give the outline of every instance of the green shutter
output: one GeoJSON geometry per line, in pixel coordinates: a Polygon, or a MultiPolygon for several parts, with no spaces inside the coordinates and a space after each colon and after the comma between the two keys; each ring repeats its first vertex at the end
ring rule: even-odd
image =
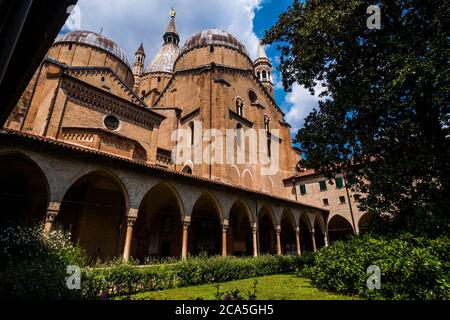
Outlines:
{"type": "Polygon", "coordinates": [[[303,184],[301,185],[300,186],[300,192],[302,195],[306,194],[306,186],[307,185],[303,184]]]}
{"type": "Polygon", "coordinates": [[[321,181],[319,182],[320,186],[320,191],[324,191],[327,190],[326,181],[321,181]]]}
{"type": "Polygon", "coordinates": [[[335,179],[336,187],[337,188],[339,189],[343,187],[343,180],[340,176],[340,178],[337,178],[335,179]]]}

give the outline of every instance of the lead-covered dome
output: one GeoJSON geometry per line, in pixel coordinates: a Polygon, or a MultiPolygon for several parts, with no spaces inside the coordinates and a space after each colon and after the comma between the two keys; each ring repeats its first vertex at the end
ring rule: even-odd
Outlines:
{"type": "Polygon", "coordinates": [[[173,71],[174,63],[178,57],[180,53],[180,49],[177,44],[171,43],[166,43],[160,50],[146,69],[144,73],[154,73],[163,72],[172,73],[173,71]]]}
{"type": "Polygon", "coordinates": [[[219,46],[223,46],[234,49],[245,55],[249,58],[249,55],[245,47],[236,37],[229,33],[225,31],[218,29],[207,29],[202,31],[198,32],[193,35],[186,41],[184,46],[180,52],[183,53],[191,50],[195,48],[213,45],[219,46]]]}
{"type": "Polygon", "coordinates": [[[119,59],[128,66],[130,66],[130,63],[124,50],[118,46],[115,42],[101,35],[94,32],[88,31],[84,31],[80,30],[67,33],[68,34],[58,36],[53,44],[64,43],[79,43],[88,45],[93,46],[108,52],[119,59]]]}

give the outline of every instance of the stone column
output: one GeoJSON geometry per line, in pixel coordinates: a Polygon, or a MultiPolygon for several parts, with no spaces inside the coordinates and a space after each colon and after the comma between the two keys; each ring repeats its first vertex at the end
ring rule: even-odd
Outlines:
{"type": "Polygon", "coordinates": [[[317,251],[315,237],[315,230],[313,230],[315,229],[311,230],[311,235],[313,250],[313,252],[316,252],[317,251]]]}
{"type": "Polygon", "coordinates": [[[253,256],[256,257],[258,256],[258,251],[257,234],[257,225],[255,222],[252,226],[253,242],[253,256]]]}
{"type": "Polygon", "coordinates": [[[127,225],[125,242],[123,254],[123,258],[124,262],[128,262],[129,260],[131,248],[132,238],[133,228],[137,218],[136,216],[128,216],[127,219],[127,225]]]}
{"type": "Polygon", "coordinates": [[[328,236],[328,232],[326,230],[324,233],[324,246],[327,247],[329,246],[328,236]]]}
{"type": "Polygon", "coordinates": [[[355,235],[359,236],[360,234],[359,225],[357,224],[355,224],[355,235]]]}
{"type": "Polygon", "coordinates": [[[228,246],[227,238],[229,223],[230,222],[226,219],[225,219],[222,225],[222,256],[225,257],[227,256],[227,244],[228,246]]]}
{"type": "Polygon", "coordinates": [[[297,256],[299,256],[300,258],[301,254],[300,237],[300,229],[298,226],[296,229],[296,238],[297,252],[297,256]]]}
{"type": "Polygon", "coordinates": [[[282,255],[281,246],[281,226],[277,225],[275,230],[276,232],[277,251],[277,256],[281,256],[282,255]]]}
{"type": "Polygon", "coordinates": [[[181,255],[183,260],[186,260],[188,255],[188,233],[191,220],[191,217],[189,216],[185,216],[182,222],[183,223],[182,244],[182,253],[181,255]]]}
{"type": "Polygon", "coordinates": [[[60,202],[51,202],[48,207],[47,210],[45,220],[44,229],[43,231],[44,237],[48,237],[50,233],[55,219],[59,213],[61,204],[60,202]]]}

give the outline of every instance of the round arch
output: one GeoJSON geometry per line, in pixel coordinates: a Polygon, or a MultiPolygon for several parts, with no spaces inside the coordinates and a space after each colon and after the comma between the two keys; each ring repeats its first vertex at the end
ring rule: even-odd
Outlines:
{"type": "Polygon", "coordinates": [[[280,227],[281,225],[281,236],[280,234],[281,242],[281,249],[283,254],[292,255],[296,255],[296,236],[295,234],[296,230],[296,226],[295,219],[292,213],[289,209],[284,209],[281,216],[280,227]]]}
{"type": "Polygon", "coordinates": [[[344,240],[348,239],[352,234],[353,236],[354,231],[351,224],[347,219],[340,215],[335,215],[329,220],[328,225],[328,232],[330,244],[333,244],[335,241],[344,240]]]}
{"type": "Polygon", "coordinates": [[[274,190],[274,185],[273,181],[271,177],[267,177],[266,182],[266,186],[267,192],[272,194],[274,190]]]}
{"type": "Polygon", "coordinates": [[[252,188],[253,188],[253,184],[254,178],[253,180],[253,175],[249,169],[245,169],[242,174],[243,179],[243,183],[245,187],[252,188]]]}
{"type": "Polygon", "coordinates": [[[235,183],[233,184],[239,185],[240,183],[240,176],[241,178],[240,172],[237,166],[236,165],[232,165],[229,167],[230,177],[230,182],[235,183]]]}
{"type": "Polygon", "coordinates": [[[62,194],[64,199],[72,186],[89,176],[93,175],[97,175],[101,176],[106,177],[115,183],[116,185],[124,195],[125,206],[128,210],[129,206],[129,193],[127,188],[125,184],[121,178],[113,171],[102,168],[97,168],[90,170],[84,170],[71,177],[63,183],[67,188],[62,194]]]}
{"type": "Polygon", "coordinates": [[[250,210],[245,202],[239,199],[240,200],[235,201],[233,205],[230,210],[229,218],[229,222],[227,242],[227,251],[232,255],[240,256],[249,255],[253,255],[252,242],[252,230],[253,218],[250,210]]]}
{"type": "Polygon", "coordinates": [[[0,225],[3,227],[14,225],[34,225],[44,220],[49,202],[50,190],[48,180],[44,172],[36,162],[22,153],[2,153],[0,156],[0,201],[3,213],[0,217],[0,225]]]}
{"type": "Polygon", "coordinates": [[[191,215],[191,222],[189,230],[188,245],[188,250],[190,254],[197,255],[201,253],[205,253],[209,255],[217,255],[221,253],[221,228],[223,220],[223,212],[221,207],[215,196],[209,192],[205,192],[198,198],[193,207],[191,215]]]}
{"type": "Polygon", "coordinates": [[[365,212],[360,218],[358,223],[358,227],[360,234],[363,234],[368,232],[370,227],[372,218],[370,217],[369,213],[365,212]]]}
{"type": "Polygon", "coordinates": [[[184,207],[180,196],[175,188],[170,184],[166,182],[160,182],[148,190],[141,203],[139,210],[138,217],[134,226],[133,238],[131,252],[131,256],[143,263],[148,259],[155,257],[176,257],[181,255],[181,227],[180,222],[181,218],[184,214],[184,207]]]}
{"type": "Polygon", "coordinates": [[[193,174],[193,164],[191,160],[187,160],[182,168],[182,173],[191,174],[193,174]]]}
{"type": "Polygon", "coordinates": [[[71,232],[72,242],[78,242],[86,252],[89,258],[93,261],[97,259],[104,260],[116,257],[122,253],[125,239],[127,206],[128,196],[123,184],[119,178],[107,171],[101,170],[97,170],[84,175],[72,184],[66,192],[62,201],[60,211],[55,222],[71,232]]]}

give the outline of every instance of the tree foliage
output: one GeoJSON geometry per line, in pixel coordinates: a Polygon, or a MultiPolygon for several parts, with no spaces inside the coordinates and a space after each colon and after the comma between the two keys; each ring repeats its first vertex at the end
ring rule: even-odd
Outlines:
{"type": "Polygon", "coordinates": [[[361,208],[370,212],[387,231],[404,229],[417,233],[436,235],[449,232],[450,164],[449,60],[450,0],[407,0],[375,1],[353,0],[306,0],[301,3],[297,0],[280,16],[276,25],[266,32],[264,42],[268,44],[276,43],[281,53],[280,68],[285,89],[289,91],[296,82],[313,91],[318,83],[326,87],[322,100],[306,119],[304,126],[296,135],[295,142],[300,143],[307,158],[301,161],[300,166],[316,169],[325,174],[342,170],[355,190],[363,195],[360,202],[361,208]],[[374,3],[381,8],[381,29],[368,29],[366,8],[374,3]]]}

